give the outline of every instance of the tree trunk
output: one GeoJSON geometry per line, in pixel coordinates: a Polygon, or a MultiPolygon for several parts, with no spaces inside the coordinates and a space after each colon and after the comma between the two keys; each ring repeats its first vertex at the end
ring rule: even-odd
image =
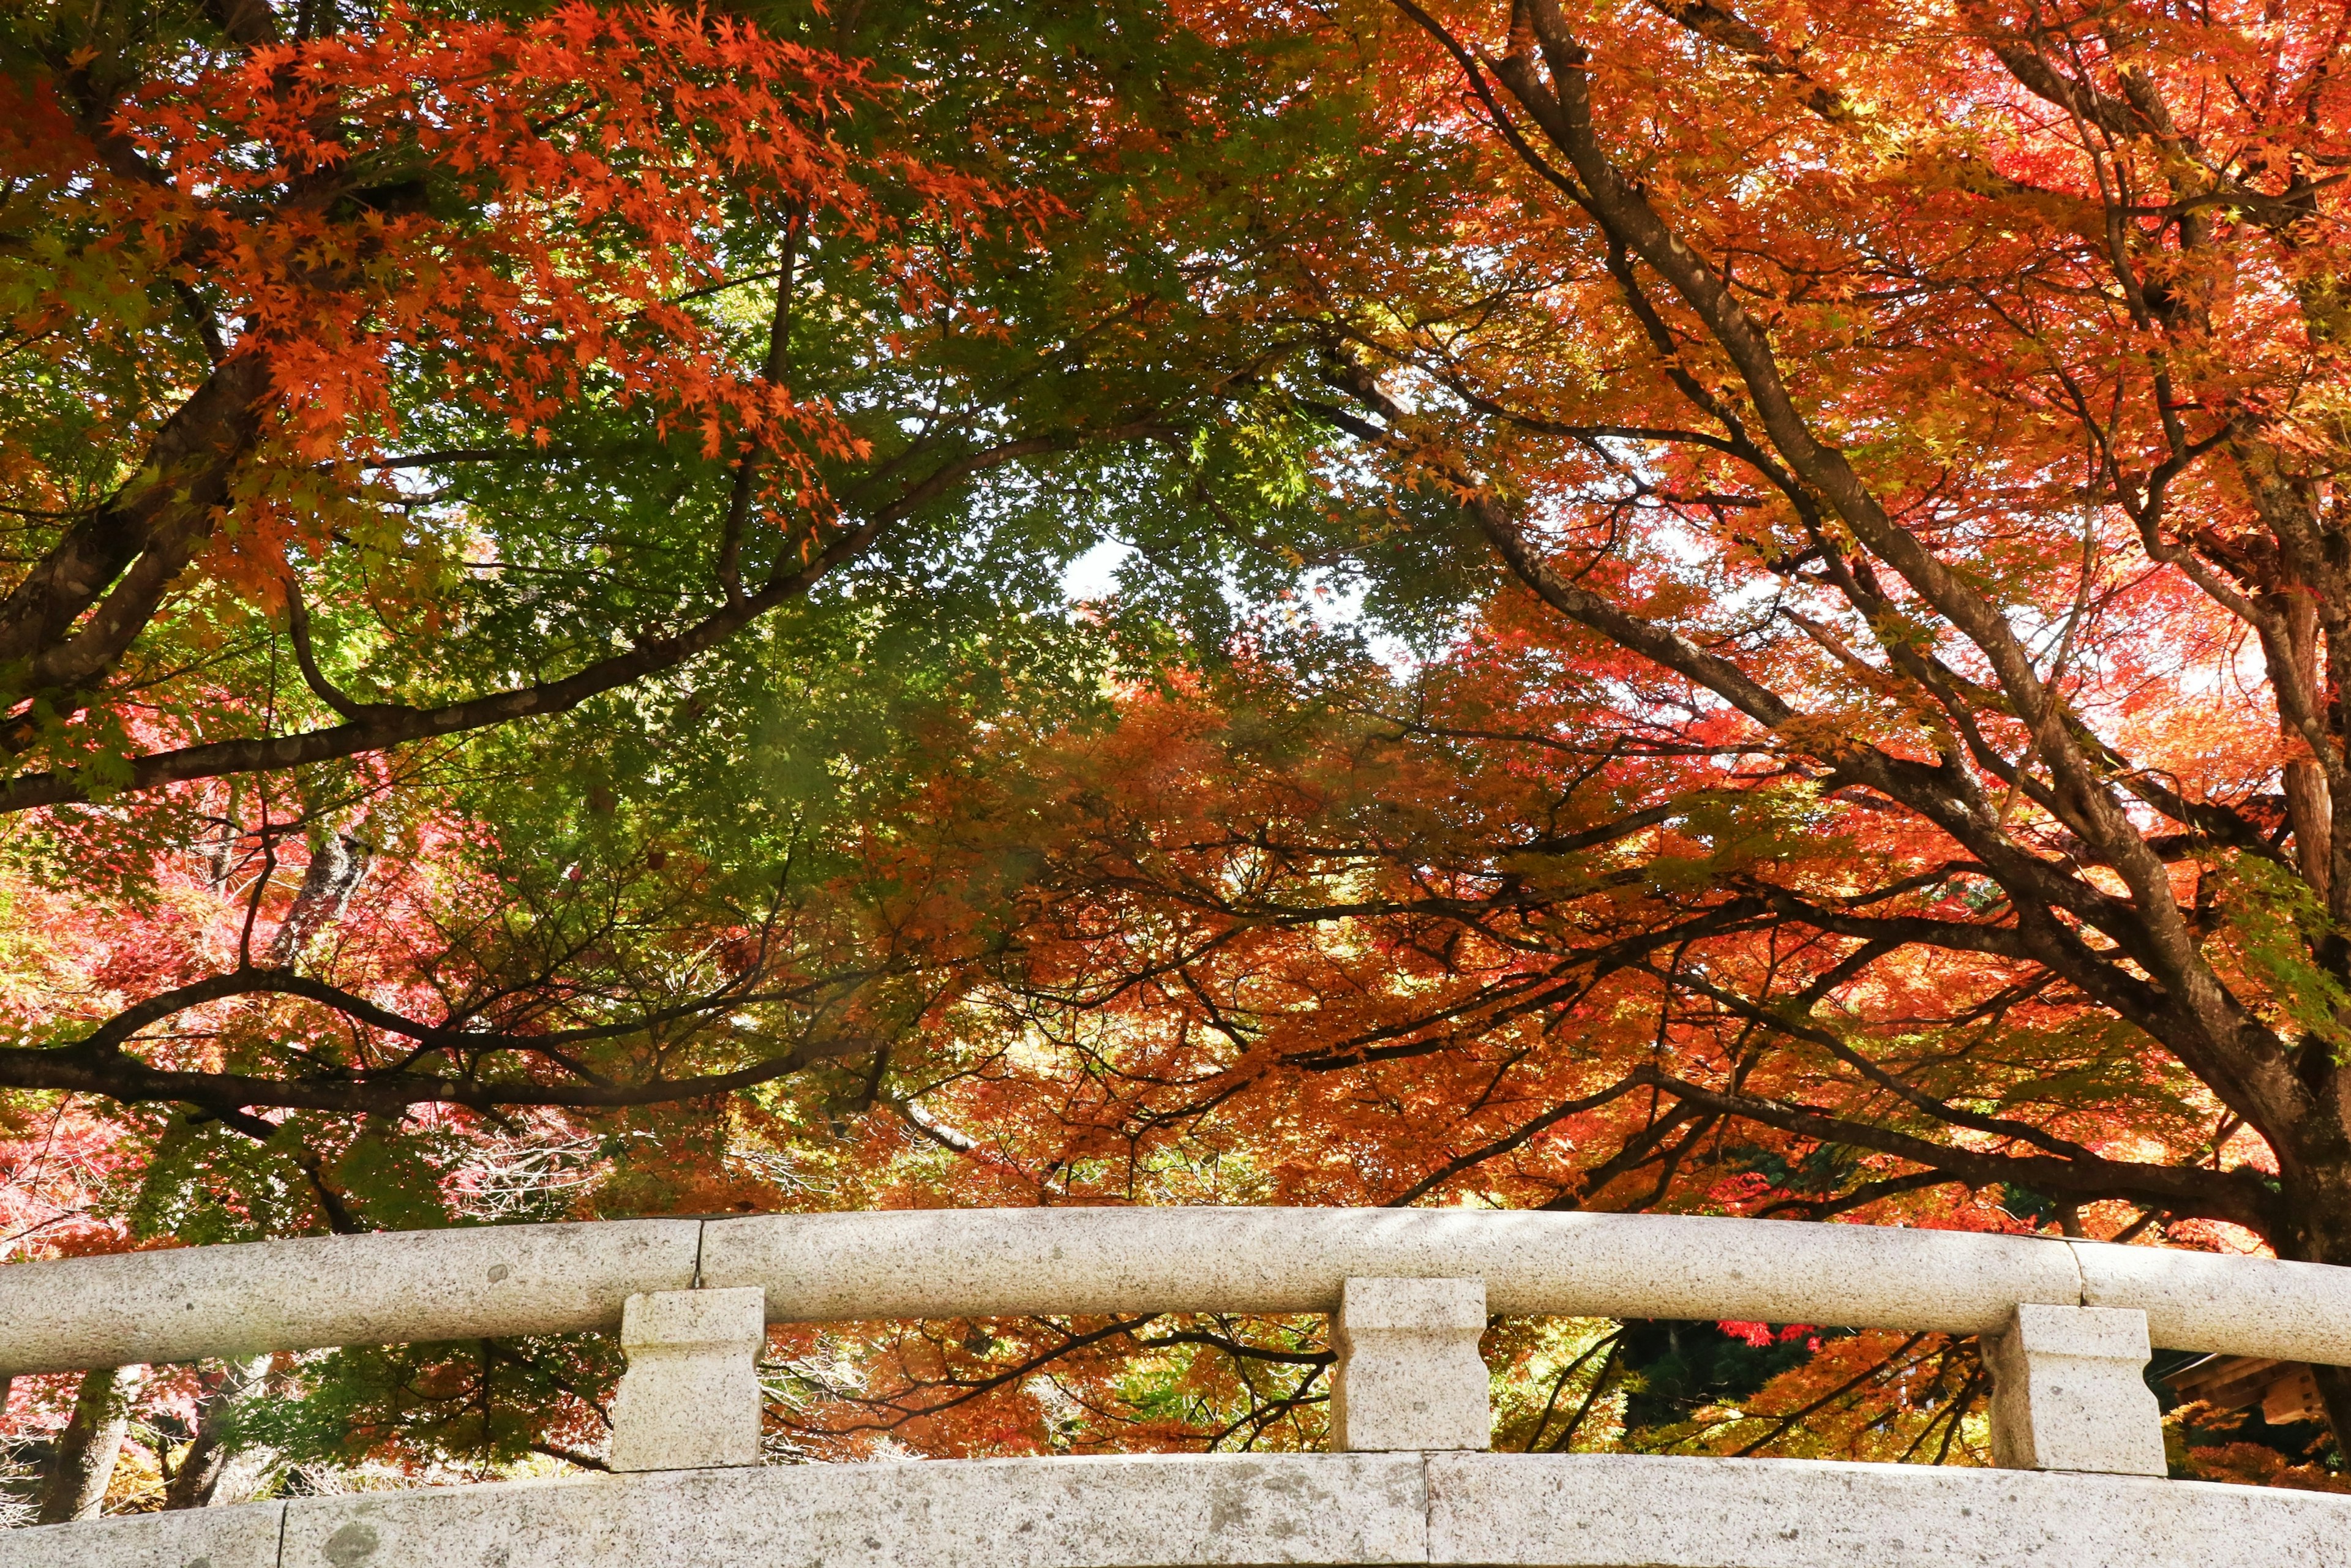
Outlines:
{"type": "Polygon", "coordinates": [[[2316,763],[2306,760],[2289,761],[2283,771],[2283,789],[2299,869],[2323,906],[2330,902],[2333,803],[2325,774],[2316,763]]]}
{"type": "Polygon", "coordinates": [[[2328,1424],[2338,1451],[2351,1454],[2351,1446],[2346,1446],[2346,1433],[2351,1433],[2351,1368],[2314,1364],[2311,1369],[2320,1395],[2328,1424]]]}
{"type": "Polygon", "coordinates": [[[296,964],[310,938],[340,920],[366,874],[372,857],[372,847],[356,834],[327,829],[312,834],[308,869],[287,915],[267,951],[268,962],[278,967],[296,964]]]}
{"type": "Polygon", "coordinates": [[[227,1432],[235,1405],[258,1390],[273,1366],[274,1357],[266,1354],[247,1361],[229,1363],[219,1382],[203,1395],[199,1402],[194,1437],[165,1490],[165,1510],[195,1509],[246,1500],[238,1491],[249,1492],[259,1473],[253,1466],[235,1466],[235,1470],[255,1472],[227,1480],[237,1451],[229,1442],[227,1432]]]}
{"type": "Polygon", "coordinates": [[[95,1518],[101,1508],[128,1428],[129,1408],[141,1383],[141,1368],[97,1368],[84,1374],[71,1416],[45,1474],[37,1522],[46,1524],[95,1518]]]}
{"type": "MultiPolygon", "coordinates": [[[[2278,1258],[2351,1268],[2351,1163],[2339,1158],[2306,1158],[2284,1181],[2280,1227],[2269,1239],[2278,1258]]],[[[2351,1367],[2314,1364],[2311,1368],[2337,1452],[2351,1462],[2351,1367]]]]}

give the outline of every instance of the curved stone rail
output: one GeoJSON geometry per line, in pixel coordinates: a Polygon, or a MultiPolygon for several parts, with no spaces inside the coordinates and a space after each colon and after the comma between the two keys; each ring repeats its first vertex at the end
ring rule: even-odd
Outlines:
{"type": "Polygon", "coordinates": [[[513,1484],[310,1499],[0,1532],[0,1568],[1170,1568],[1196,1564],[1458,1564],[1550,1568],[2351,1568],[2351,1496],[2130,1478],[1793,1460],[1417,1453],[1016,1459],[681,1471],[579,1482],[513,1484]]]}
{"type": "Polygon", "coordinates": [[[2351,1270],[2028,1238],[1707,1218],[1437,1211],[1197,1209],[944,1211],[648,1220],[307,1239],[16,1265],[0,1270],[0,1375],[382,1342],[619,1329],[629,1366],[612,1406],[611,1479],[310,1500],[0,1533],[0,1568],[387,1568],[442,1561],[518,1568],[675,1563],[1115,1568],[1132,1564],[1421,1563],[1703,1568],[1896,1568],[1908,1563],[2351,1567],[2351,1498],[2168,1481],[2155,1398],[2140,1376],[2151,1345],[2351,1364],[2351,1270]],[[1173,1311],[1330,1313],[1333,1454],[759,1468],[763,1322],[1173,1311]],[[1991,1372],[1992,1471],[1763,1460],[1489,1454],[1488,1377],[1477,1349],[1489,1312],[1761,1320],[1980,1334],[1991,1372]]]}
{"type": "Polygon", "coordinates": [[[0,1266],[0,1375],[256,1354],[263,1351],[618,1328],[628,1296],[700,1288],[759,1288],[768,1322],[1132,1311],[1332,1312],[1349,1278],[1482,1278],[1489,1310],[1505,1313],[1704,1318],[1999,1334],[2021,1302],[2140,1310],[2154,1346],[2351,1365],[2351,1269],[2053,1239],[1843,1225],[1686,1217],[1426,1210],[1152,1208],[928,1211],[594,1222],[321,1238],[0,1266]]]}
{"type": "Polygon", "coordinates": [[[246,1357],[272,1351],[604,1330],[617,1326],[629,1294],[690,1288],[701,1241],[701,1221],[657,1219],[486,1228],[291,1239],[13,1264],[0,1268],[0,1375],[78,1370],[95,1366],[246,1357]]]}

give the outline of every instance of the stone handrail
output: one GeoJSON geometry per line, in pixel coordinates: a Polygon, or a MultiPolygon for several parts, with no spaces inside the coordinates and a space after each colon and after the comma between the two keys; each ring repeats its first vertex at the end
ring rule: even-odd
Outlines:
{"type": "Polygon", "coordinates": [[[610,1408],[609,1478],[256,1503],[0,1532],[0,1568],[383,1568],[428,1561],[654,1568],[686,1560],[768,1568],[1177,1568],[1230,1563],[1513,1564],[1524,1568],[2042,1568],[2054,1561],[2155,1568],[2351,1568],[2351,1498],[2169,1480],[2157,1399],[2142,1376],[2152,1345],[2351,1364],[2351,1270],[2047,1239],[1714,1218],[1412,1210],[1158,1208],[897,1212],[517,1226],[198,1248],[0,1267],[0,1375],[376,1343],[617,1329],[628,1365],[610,1408]],[[1187,1311],[1330,1314],[1330,1455],[1107,1458],[829,1466],[762,1465],[765,1322],[1187,1311]],[[1489,1378],[1478,1349],[1489,1313],[1743,1320],[1978,1334],[1991,1384],[1988,1425],[1995,1469],[1594,1454],[1491,1454],[1489,1378]]]}
{"type": "Polygon", "coordinates": [[[1348,1278],[1481,1278],[1489,1309],[1502,1313],[1719,1319],[1999,1334],[2021,1302],[2139,1310],[2154,1346],[2351,1365],[2351,1270],[2296,1262],[1964,1232],[1696,1217],[1445,1210],[1132,1208],[912,1211],[512,1226],[268,1241],[0,1266],[0,1375],[256,1354],[266,1351],[616,1329],[630,1295],[694,1289],[760,1288],[767,1322],[1182,1311],[1332,1312],[1348,1278]]]}

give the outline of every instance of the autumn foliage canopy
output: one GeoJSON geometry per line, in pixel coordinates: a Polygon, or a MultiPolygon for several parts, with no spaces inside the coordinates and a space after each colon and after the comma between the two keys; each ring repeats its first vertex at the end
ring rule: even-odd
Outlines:
{"type": "MultiPolygon", "coordinates": [[[[2351,580],[2349,13],[2312,5],[1477,0],[1457,4],[360,7],[214,0],[204,6],[33,7],[0,44],[1,700],[0,1229],[14,1258],[319,1231],[643,1213],[999,1204],[1411,1204],[1691,1212],[2064,1235],[2351,1264],[2351,580]]],[[[776,1337],[770,1437],[804,1457],[1314,1444],[1332,1360],[1318,1322],[1159,1318],[868,1325],[776,1337]]],[[[1971,1343],[1804,1325],[1505,1322],[1489,1334],[1503,1448],[1656,1448],[1983,1463],[1983,1374],[1971,1343]]],[[[193,1502],[359,1469],[593,1467],[616,1363],[594,1342],[380,1350],[147,1375],[110,1507],[193,1502]]],[[[2179,1406],[2181,1473],[2342,1485],[2351,1373],[2317,1368],[2324,1422],[2179,1406]]],[[[72,1379],[21,1382],[3,1424],[52,1490],[75,1457],[72,1379]]]]}

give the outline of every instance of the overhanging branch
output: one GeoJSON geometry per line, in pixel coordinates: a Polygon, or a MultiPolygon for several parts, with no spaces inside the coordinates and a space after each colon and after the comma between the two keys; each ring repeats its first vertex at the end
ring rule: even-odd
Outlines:
{"type": "Polygon", "coordinates": [[[1954,1176],[1977,1187],[2006,1183],[2083,1199],[2118,1198],[2166,1207],[2175,1214],[2227,1220],[2265,1236],[2277,1228],[2271,1194],[2256,1176],[2242,1171],[2217,1172],[2087,1157],[2062,1159],[2040,1155],[2003,1155],[1958,1148],[1803,1105],[1705,1088],[1644,1063],[1632,1075],[1687,1103],[1827,1144],[1868,1149],[1954,1176]]]}

